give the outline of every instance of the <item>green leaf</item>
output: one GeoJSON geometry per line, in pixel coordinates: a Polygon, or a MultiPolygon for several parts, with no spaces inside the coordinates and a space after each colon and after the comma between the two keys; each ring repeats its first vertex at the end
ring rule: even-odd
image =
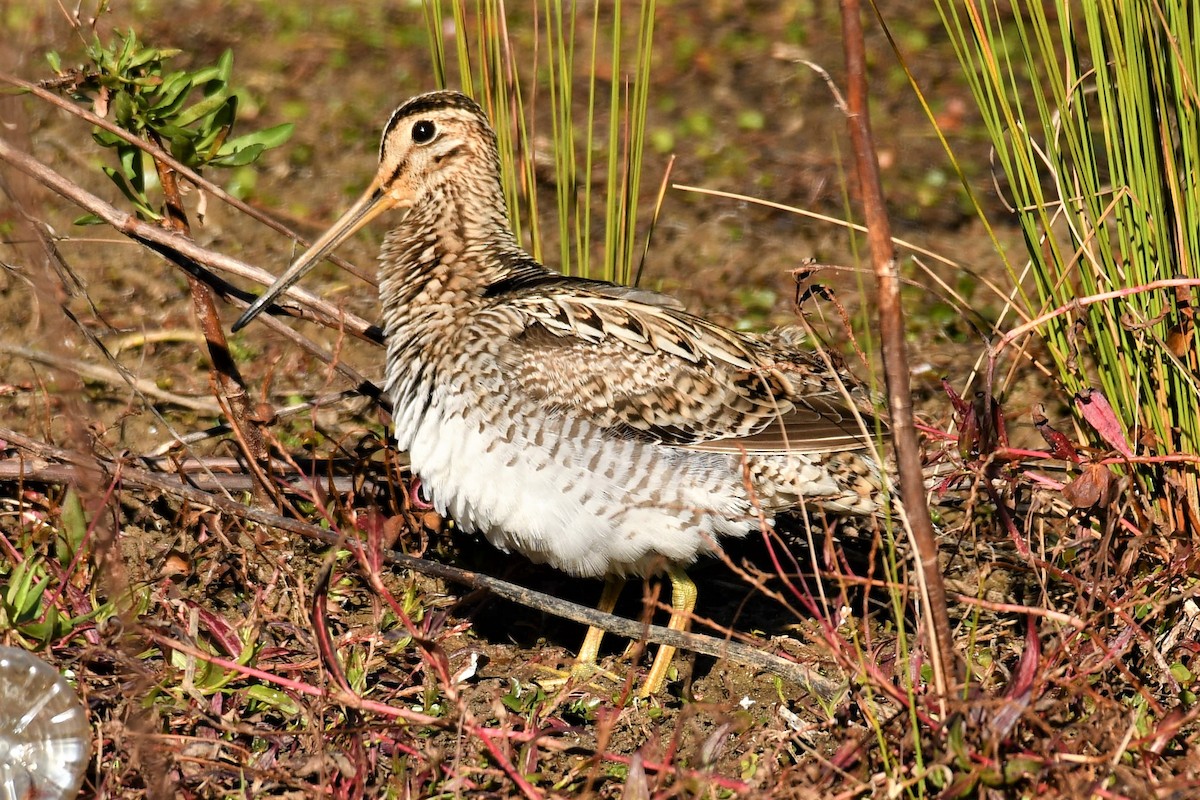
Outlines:
{"type": "Polygon", "coordinates": [[[59,562],[65,565],[79,550],[82,545],[87,532],[87,524],[81,501],[75,489],[70,489],[64,499],[62,508],[60,537],[64,546],[64,552],[59,554],[59,562]]]}
{"type": "Polygon", "coordinates": [[[172,118],[187,99],[187,95],[193,85],[190,75],[184,72],[175,72],[165,77],[156,97],[156,101],[153,107],[157,117],[164,120],[168,120],[172,118]]]}
{"type": "Polygon", "coordinates": [[[217,65],[219,78],[223,83],[228,84],[232,74],[233,53],[231,49],[227,49],[221,56],[217,65]]]}
{"type": "Polygon", "coordinates": [[[45,618],[41,621],[29,623],[21,627],[23,633],[39,641],[44,647],[64,632],[60,624],[61,618],[57,607],[52,605],[45,608],[45,618]]]}
{"type": "Polygon", "coordinates": [[[99,215],[89,213],[74,219],[72,224],[80,226],[88,226],[105,224],[105,220],[98,216],[99,215]]]}
{"type": "Polygon", "coordinates": [[[23,583],[13,605],[15,613],[13,619],[18,625],[32,621],[41,616],[41,600],[51,581],[50,577],[46,576],[35,585],[28,585],[36,570],[30,569],[26,573],[23,583]]]}
{"type": "Polygon", "coordinates": [[[118,155],[122,170],[124,176],[132,182],[136,179],[141,163],[138,157],[140,151],[123,141],[118,147],[118,155]]]}
{"type": "Polygon", "coordinates": [[[146,160],[140,148],[127,143],[123,143],[116,148],[125,175],[129,181],[131,187],[138,197],[145,200],[146,181],[146,160]]]}
{"type": "Polygon", "coordinates": [[[57,74],[62,74],[61,58],[57,52],[53,51],[49,51],[45,55],[46,60],[53,71],[57,74]]]}
{"type": "Polygon", "coordinates": [[[1012,756],[1005,761],[1003,770],[1004,780],[1009,784],[1038,775],[1045,770],[1045,764],[1043,760],[1035,757],[1025,756],[1012,756]]]}
{"type": "Polygon", "coordinates": [[[113,98],[111,106],[113,118],[117,125],[128,130],[136,129],[134,122],[137,106],[130,94],[125,91],[118,91],[113,98]]]}
{"type": "Polygon", "coordinates": [[[227,102],[218,109],[206,123],[195,144],[196,149],[206,163],[216,155],[216,150],[221,146],[231,130],[236,118],[238,103],[237,95],[230,96],[227,102]]]}
{"type": "Polygon", "coordinates": [[[161,85],[162,81],[160,76],[156,74],[145,76],[135,77],[126,81],[130,84],[140,88],[155,89],[161,85]]]}
{"type": "Polygon", "coordinates": [[[99,144],[104,147],[114,147],[123,142],[125,140],[110,131],[98,128],[92,132],[93,139],[99,144]]]}
{"type": "Polygon", "coordinates": [[[295,125],[291,123],[284,123],[279,125],[233,138],[225,142],[218,152],[218,156],[226,156],[252,145],[261,145],[262,149],[271,149],[281,146],[293,135],[295,125]]]}
{"type": "Polygon", "coordinates": [[[168,123],[160,125],[154,131],[164,138],[173,138],[182,137],[193,141],[197,135],[195,130],[168,123]]]}
{"type": "Polygon", "coordinates": [[[220,156],[209,161],[209,163],[215,166],[228,167],[235,167],[244,166],[253,162],[259,157],[265,148],[261,145],[250,145],[250,146],[237,151],[226,156],[220,156]]]}
{"type": "Polygon", "coordinates": [[[248,697],[260,703],[277,709],[287,715],[299,715],[300,709],[297,703],[285,693],[276,689],[262,685],[255,685],[248,688],[246,692],[248,697]]]}
{"type": "Polygon", "coordinates": [[[150,206],[148,198],[136,193],[121,173],[110,167],[101,167],[126,198],[133,204],[139,215],[148,220],[157,221],[162,219],[161,215],[150,206]]]}
{"type": "Polygon", "coordinates": [[[141,198],[136,197],[129,185],[125,175],[114,168],[102,166],[102,171],[116,184],[118,188],[130,202],[141,202],[141,198]]]}
{"type": "Polygon", "coordinates": [[[229,96],[227,87],[222,87],[222,89],[199,101],[180,113],[174,121],[176,125],[183,126],[189,125],[216,112],[227,100],[229,96]]]}
{"type": "Polygon", "coordinates": [[[180,162],[193,168],[199,166],[199,161],[193,141],[193,136],[184,134],[179,134],[169,138],[171,154],[180,162]]]}
{"type": "Polygon", "coordinates": [[[221,128],[226,129],[226,133],[231,129],[236,119],[239,102],[238,96],[236,94],[229,97],[227,102],[223,105],[214,113],[211,123],[214,128],[221,128]]]}
{"type": "Polygon", "coordinates": [[[15,566],[9,576],[9,582],[5,590],[4,597],[5,604],[10,608],[17,608],[23,604],[23,599],[31,584],[33,579],[30,559],[26,559],[15,566]]]}
{"type": "Polygon", "coordinates": [[[128,36],[124,39],[122,48],[120,52],[116,57],[116,68],[114,72],[121,74],[125,73],[128,69],[129,63],[133,56],[134,51],[138,44],[136,36],[132,28],[128,29],[128,36]]]}
{"type": "Polygon", "coordinates": [[[178,54],[181,51],[168,49],[154,48],[144,48],[139,52],[132,56],[128,65],[128,69],[134,69],[154,62],[156,67],[164,60],[178,54]]]}
{"type": "Polygon", "coordinates": [[[207,66],[199,69],[189,74],[191,82],[194,86],[199,86],[216,81],[220,82],[220,69],[216,66],[207,66]]]}
{"type": "Polygon", "coordinates": [[[102,49],[100,41],[98,36],[94,35],[92,41],[85,45],[85,51],[89,59],[99,65],[101,57],[102,49]]]}

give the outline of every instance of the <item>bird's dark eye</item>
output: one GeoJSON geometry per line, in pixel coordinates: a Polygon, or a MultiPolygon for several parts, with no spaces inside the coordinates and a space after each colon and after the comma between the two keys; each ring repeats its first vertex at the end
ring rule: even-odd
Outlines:
{"type": "Polygon", "coordinates": [[[433,122],[426,120],[421,120],[413,124],[412,133],[412,138],[415,143],[420,144],[427,143],[433,139],[436,133],[436,128],[433,122]]]}

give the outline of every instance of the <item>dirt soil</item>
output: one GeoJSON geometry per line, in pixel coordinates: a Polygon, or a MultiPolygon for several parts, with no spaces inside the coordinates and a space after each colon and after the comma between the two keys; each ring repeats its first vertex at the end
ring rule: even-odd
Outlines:
{"type": "MultiPolygon", "coordinates": [[[[872,720],[883,705],[841,699],[819,702],[793,683],[721,659],[680,657],[678,679],[651,701],[630,700],[647,655],[610,636],[601,661],[616,676],[558,686],[551,671],[569,667],[584,628],[546,613],[414,572],[388,569],[382,581],[416,625],[409,632],[351,557],[311,538],[247,524],[201,503],[126,487],[95,516],[97,583],[71,590],[134,599],[106,622],[65,635],[45,655],[75,672],[95,720],[97,755],[85,792],[102,796],[546,796],[883,796],[913,776],[887,772],[873,741],[877,724],[892,732],[891,757],[914,764],[904,719],[872,720]],[[220,679],[165,640],[199,642],[198,649],[328,690],[308,612],[319,572],[334,569],[323,609],[351,686],[365,697],[455,724],[395,722],[278,684],[231,673],[220,679]]],[[[25,206],[0,205],[0,425],[57,447],[127,460],[213,425],[218,415],[183,273],[107,227],[75,227],[78,208],[2,169],[25,206]],[[60,258],[82,288],[69,298],[30,242],[10,244],[22,210],[51,225],[60,258]],[[118,365],[152,388],[196,401],[147,403],[114,372],[118,365]]],[[[251,166],[209,176],[307,237],[315,236],[347,206],[373,174],[379,131],[394,105],[434,86],[421,3],[146,2],[115,4],[97,30],[134,29],[145,42],[180,48],[179,66],[210,63],[231,49],[244,129],[294,122],[292,140],[251,166]]],[[[844,120],[825,81],[805,60],[841,76],[838,9],[832,3],[660,3],[655,45],[646,192],[650,197],[673,154],[672,182],[744,194],[840,218],[857,210],[844,120]]],[[[875,133],[896,236],[947,258],[947,265],[903,251],[917,403],[931,425],[944,431],[953,417],[939,378],[963,389],[985,346],[985,325],[1001,318],[1004,302],[987,284],[1010,285],[996,245],[973,215],[967,189],[997,213],[983,134],[933,8],[904,1],[887,13],[908,65],[967,173],[962,185],[881,31],[870,29],[875,133]]],[[[666,197],[642,281],[722,324],[758,329],[795,321],[796,268],[815,261],[869,351],[874,348],[864,244],[837,225],[755,205],[672,189],[666,197]]],[[[340,455],[360,478],[287,511],[375,532],[407,551],[591,606],[601,587],[534,567],[415,509],[384,447],[386,417],[365,400],[351,399],[280,420],[274,432],[293,457],[340,455]]],[[[841,674],[813,621],[772,570],[772,549],[753,537],[693,572],[700,587],[697,629],[722,637],[735,630],[826,675],[841,674]]],[[[791,549],[835,627],[869,619],[856,640],[885,673],[918,668],[897,658],[899,625],[886,590],[888,556],[850,537],[841,581],[812,578],[833,543],[797,530],[791,549]]],[[[99,169],[111,156],[93,144],[88,125],[31,97],[6,99],[3,135],[53,169],[119,206],[123,202],[99,169]]],[[[328,367],[259,324],[231,337],[233,353],[255,397],[278,407],[350,388],[328,367]]],[[[219,202],[189,197],[196,239],[204,246],[278,273],[297,252],[294,244],[219,202]]],[[[67,66],[83,61],[80,41],[58,9],[0,6],[9,28],[3,70],[36,82],[50,75],[42,54],[55,49],[67,66]]],[[[0,475],[4,536],[45,550],[54,533],[31,533],[28,519],[59,520],[69,496],[56,482],[20,483],[0,475]]],[[[1012,554],[999,529],[953,547],[988,558],[951,568],[964,594],[1021,603],[1033,577],[993,574],[1012,554]]],[[[1043,402],[1056,423],[1065,415],[1051,381],[1027,362],[1000,387],[1016,443],[1038,445],[1028,409],[1043,402]]],[[[980,683],[1002,688],[1024,649],[1022,619],[1003,616],[977,638],[993,669],[980,683]]],[[[327,264],[308,277],[305,287],[372,321],[378,308],[372,288],[327,264]]],[[[1089,761],[1076,772],[1059,764],[1053,784],[1062,793],[1112,779],[1136,797],[1154,781],[1089,761]]],[[[377,381],[383,367],[378,347],[307,325],[304,332],[377,381]]],[[[232,482],[234,446],[225,434],[199,440],[173,456],[209,459],[232,482]]],[[[811,300],[803,308],[836,348],[855,360],[834,302],[811,300]]],[[[378,223],[339,252],[371,272],[384,225],[378,223]]],[[[641,620],[658,584],[628,587],[616,613],[641,620]]],[[[508,21],[519,51],[531,52],[531,23],[522,7],[508,21]]],[[[1000,224],[999,247],[1020,253],[1019,235],[1000,224]]],[[[1108,731],[1116,745],[1130,721],[1114,716],[1108,731]]],[[[552,194],[543,186],[542,214],[551,224],[552,194]]],[[[240,309],[220,303],[226,331],[240,309]]],[[[103,499],[102,486],[77,493],[103,499]]]]}

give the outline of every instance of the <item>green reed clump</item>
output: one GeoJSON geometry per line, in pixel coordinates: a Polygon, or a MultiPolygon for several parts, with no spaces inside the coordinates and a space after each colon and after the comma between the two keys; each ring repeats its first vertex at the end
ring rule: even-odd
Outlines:
{"type": "MultiPolygon", "coordinates": [[[[1028,246],[1028,281],[1019,267],[1010,267],[1026,315],[1045,319],[1037,327],[1064,388],[1072,394],[1099,388],[1111,403],[1130,448],[1141,455],[1200,455],[1200,409],[1192,295],[1200,274],[1200,56],[1195,5],[1181,0],[1103,0],[1074,4],[1019,0],[1006,9],[972,0],[938,2],[995,150],[997,172],[1028,246]]],[[[1192,527],[1198,507],[1197,465],[1181,460],[1167,464],[1142,464],[1130,469],[1144,492],[1156,502],[1167,527],[1192,527]]],[[[1105,447],[1113,445],[1111,434],[1095,441],[1105,447]]]]}
{"type": "Polygon", "coordinates": [[[502,3],[428,2],[425,6],[436,81],[441,86],[453,85],[483,102],[497,131],[509,207],[516,233],[540,260],[544,241],[557,240],[559,265],[565,273],[629,283],[634,273],[655,6],[654,0],[640,0],[634,21],[623,11],[624,3],[595,4],[589,14],[584,7],[547,0],[526,10],[536,18],[520,25],[521,35],[511,33],[502,3]],[[557,233],[544,237],[539,224],[537,185],[548,172],[555,194],[557,233]],[[535,152],[537,109],[549,105],[548,152],[544,155],[535,152]],[[603,213],[603,243],[593,242],[594,218],[603,213]],[[446,51],[447,40],[454,45],[453,57],[446,51]]]}

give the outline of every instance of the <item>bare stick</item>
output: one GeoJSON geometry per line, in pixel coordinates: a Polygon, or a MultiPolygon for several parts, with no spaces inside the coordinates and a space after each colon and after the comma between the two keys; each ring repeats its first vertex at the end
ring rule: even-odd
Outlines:
{"type": "Polygon", "coordinates": [[[840,0],[848,89],[848,125],[854,151],[878,292],[880,332],[892,436],[897,458],[903,514],[918,563],[916,572],[925,607],[935,691],[940,699],[944,716],[949,693],[958,680],[945,588],[939,564],[938,546],[926,501],[919,446],[912,410],[910,371],[905,347],[903,311],[900,302],[898,270],[870,127],[864,41],[858,0],[840,0]]]}

